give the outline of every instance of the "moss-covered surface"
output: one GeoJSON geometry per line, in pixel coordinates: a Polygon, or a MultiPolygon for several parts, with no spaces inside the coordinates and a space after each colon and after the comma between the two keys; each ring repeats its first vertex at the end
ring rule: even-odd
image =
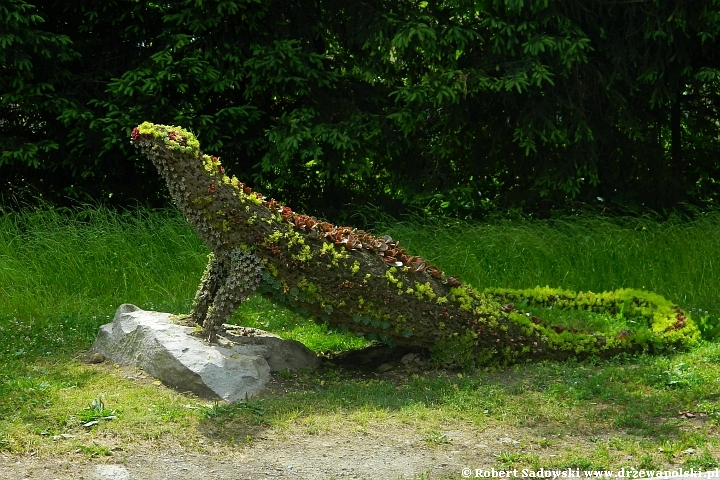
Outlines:
{"type": "Polygon", "coordinates": [[[313,316],[318,321],[389,343],[430,349],[437,361],[469,368],[490,363],[510,363],[529,359],[582,357],[678,347],[695,342],[699,334],[691,318],[658,295],[626,290],[601,294],[565,292],[551,289],[478,291],[447,275],[420,257],[411,255],[390,237],[377,237],[361,230],[338,226],[296,212],[258,193],[225,172],[218,158],[201,153],[197,139],[189,132],[178,127],[155,125],[145,122],[132,131],[132,143],[148,155],[163,176],[176,203],[205,244],[213,251],[215,264],[206,274],[217,277],[204,280],[195,303],[207,307],[208,316],[222,311],[208,322],[202,308],[196,310],[193,318],[208,329],[223,322],[241,300],[229,294],[231,285],[246,295],[239,283],[254,284],[256,280],[248,269],[234,270],[232,259],[253,255],[263,267],[258,289],[281,302],[313,316]],[[552,324],[528,315],[515,306],[525,303],[591,310],[617,316],[618,311],[642,319],[635,328],[615,335],[552,324]]]}

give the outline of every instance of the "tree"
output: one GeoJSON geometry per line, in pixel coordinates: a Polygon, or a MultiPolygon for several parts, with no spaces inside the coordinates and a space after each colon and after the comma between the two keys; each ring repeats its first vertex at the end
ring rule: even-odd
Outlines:
{"type": "MultiPolygon", "coordinates": [[[[422,1],[368,0],[333,2],[301,0],[184,0],[162,4],[150,2],[38,2],[34,9],[24,2],[12,0],[18,15],[5,17],[20,39],[34,32],[57,43],[64,54],[35,60],[33,77],[25,79],[47,96],[45,103],[5,81],[0,135],[9,153],[28,141],[41,149],[0,166],[17,179],[31,173],[42,180],[40,190],[56,197],[67,194],[127,203],[135,199],[158,205],[166,201],[166,192],[132,179],[144,179],[146,165],[126,145],[127,126],[147,119],[185,125],[206,138],[209,146],[256,184],[293,203],[334,218],[344,215],[346,206],[372,202],[395,214],[407,207],[474,217],[499,208],[546,213],[571,201],[671,209],[683,202],[701,206],[717,202],[717,164],[711,160],[718,152],[718,41],[720,0],[677,1],[471,0],[422,1]],[[36,72],[56,72],[48,90],[36,72]]],[[[22,72],[8,70],[4,78],[12,79],[22,72]]]]}
{"type": "Polygon", "coordinates": [[[106,95],[106,84],[132,67],[152,38],[160,33],[161,25],[158,8],[147,2],[37,1],[32,5],[22,0],[10,0],[9,5],[1,10],[4,27],[10,32],[3,48],[0,123],[0,145],[4,151],[0,165],[18,191],[30,183],[34,188],[30,195],[40,194],[52,201],[61,201],[65,197],[102,201],[113,195],[122,202],[147,196],[147,187],[132,181],[134,171],[126,167],[128,150],[123,148],[122,131],[104,137],[98,127],[110,122],[120,112],[98,108],[99,99],[106,95]]]}
{"type": "Polygon", "coordinates": [[[710,186],[719,172],[702,159],[712,158],[718,150],[717,98],[718,76],[717,64],[718,2],[517,1],[385,3],[385,27],[368,36],[365,47],[372,65],[363,68],[384,79],[397,103],[389,118],[394,118],[423,162],[411,198],[418,191],[440,193],[442,202],[459,213],[476,211],[484,197],[506,207],[536,211],[563,204],[566,198],[594,202],[597,197],[627,206],[643,204],[656,209],[676,207],[680,201],[700,204],[716,195],[710,186]],[[392,10],[389,5],[404,5],[403,11],[392,10]]]}
{"type": "Polygon", "coordinates": [[[68,64],[79,56],[72,48],[70,39],[64,35],[44,31],[39,27],[45,20],[35,12],[33,6],[22,0],[9,0],[0,7],[0,19],[4,33],[0,37],[0,116],[0,166],[6,171],[12,166],[12,174],[6,177],[3,187],[11,191],[19,184],[24,183],[33,170],[41,167],[47,157],[62,147],[53,124],[47,124],[48,117],[59,115],[67,102],[57,93],[72,77],[68,64]]]}

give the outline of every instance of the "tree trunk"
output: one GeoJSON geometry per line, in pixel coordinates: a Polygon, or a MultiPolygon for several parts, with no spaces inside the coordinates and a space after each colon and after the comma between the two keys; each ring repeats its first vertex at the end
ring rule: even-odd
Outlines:
{"type": "MultiPolygon", "coordinates": [[[[192,315],[195,321],[203,325],[208,336],[229,317],[242,300],[255,288],[311,315],[318,321],[395,345],[430,349],[438,361],[470,367],[487,363],[506,363],[524,359],[563,358],[596,354],[613,354],[647,345],[647,336],[626,334],[611,338],[548,324],[534,317],[530,318],[489,294],[480,293],[443,273],[420,257],[411,255],[389,237],[377,237],[360,230],[338,226],[295,212],[271,199],[267,199],[225,172],[218,159],[201,153],[196,138],[180,128],[155,125],[146,122],[133,130],[132,143],[146,153],[167,183],[176,204],[213,254],[200,286],[192,315]]],[[[652,326],[673,342],[676,318],[662,320],[669,326],[652,326]]]]}
{"type": "MultiPolygon", "coordinates": [[[[670,121],[671,133],[671,164],[679,167],[682,163],[682,124],[681,93],[677,93],[671,105],[671,117],[670,121]]],[[[676,171],[677,167],[670,170],[676,171]]]]}
{"type": "Polygon", "coordinates": [[[682,179],[682,173],[684,169],[683,160],[682,135],[682,94],[679,90],[672,101],[670,112],[670,156],[665,162],[666,167],[663,173],[664,178],[661,184],[660,193],[664,205],[675,205],[684,200],[685,194],[682,179]]]}

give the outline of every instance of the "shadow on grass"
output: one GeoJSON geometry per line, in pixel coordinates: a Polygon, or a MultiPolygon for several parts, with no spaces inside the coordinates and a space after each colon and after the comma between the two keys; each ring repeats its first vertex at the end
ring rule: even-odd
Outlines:
{"type": "Polygon", "coordinates": [[[438,424],[457,422],[474,425],[479,430],[491,424],[530,429],[539,438],[555,435],[581,435],[604,438],[626,433],[659,442],[705,432],[717,436],[720,407],[720,372],[716,361],[720,353],[720,345],[706,345],[690,352],[666,356],[643,356],[618,358],[607,361],[565,362],[545,362],[499,370],[489,370],[466,375],[444,371],[413,372],[400,366],[384,374],[327,365],[318,373],[297,376],[263,397],[244,404],[218,406],[200,422],[203,433],[214,441],[231,442],[260,435],[267,427],[287,425],[312,433],[318,429],[334,429],[338,422],[360,422],[396,418],[404,422],[438,424]]]}

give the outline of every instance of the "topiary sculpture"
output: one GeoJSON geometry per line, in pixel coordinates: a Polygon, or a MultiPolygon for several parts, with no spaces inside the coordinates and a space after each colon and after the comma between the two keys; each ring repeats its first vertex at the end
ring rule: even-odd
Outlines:
{"type": "Polygon", "coordinates": [[[205,337],[214,341],[216,332],[248,295],[257,289],[314,316],[316,320],[395,345],[429,349],[437,360],[469,368],[488,363],[506,363],[529,359],[556,359],[614,354],[658,347],[675,347],[695,342],[699,331],[689,317],[661,297],[634,291],[595,295],[541,289],[536,292],[498,291],[481,293],[442,272],[421,257],[412,255],[387,236],[379,237],[355,228],[337,226],[294,211],[256,192],[225,172],[218,158],[201,153],[196,137],[179,127],[156,125],[146,122],[132,130],[131,142],[149,157],[167,183],[170,195],[212,254],[195,299],[191,320],[202,326],[205,337]],[[642,318],[636,328],[611,336],[550,324],[537,317],[530,317],[514,307],[525,297],[543,305],[552,303],[612,312],[626,306],[642,318]]]}

